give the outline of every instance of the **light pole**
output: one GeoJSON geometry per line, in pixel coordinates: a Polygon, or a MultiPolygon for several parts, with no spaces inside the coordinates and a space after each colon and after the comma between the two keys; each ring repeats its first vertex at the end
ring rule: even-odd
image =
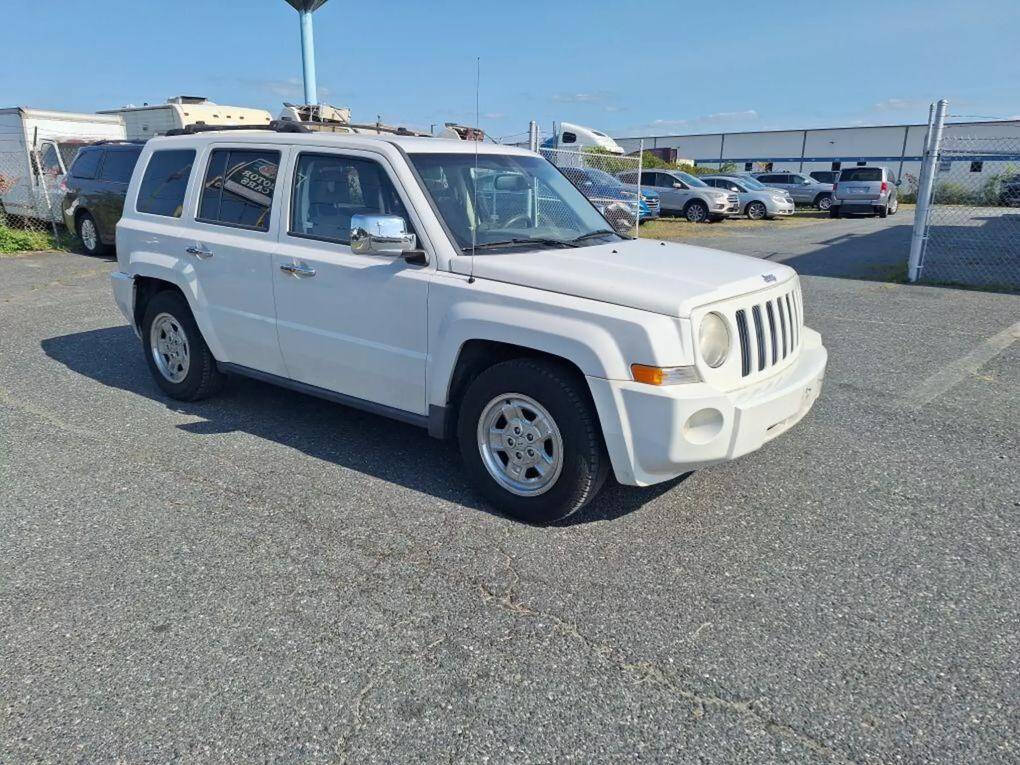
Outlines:
{"type": "Polygon", "coordinates": [[[326,0],[285,0],[299,13],[301,29],[302,57],[303,69],[304,95],[305,105],[318,105],[315,66],[313,26],[312,21],[312,14],[328,1],[326,0]]]}

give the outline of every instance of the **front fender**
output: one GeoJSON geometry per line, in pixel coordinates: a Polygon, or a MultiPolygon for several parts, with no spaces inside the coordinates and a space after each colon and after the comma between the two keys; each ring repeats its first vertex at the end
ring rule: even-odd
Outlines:
{"type": "Polygon", "coordinates": [[[574,364],[585,376],[629,381],[631,363],[672,365],[686,363],[683,321],[670,317],[565,295],[500,284],[492,286],[494,291],[448,288],[434,283],[430,296],[430,318],[436,317],[430,332],[431,343],[427,384],[429,405],[445,406],[448,402],[452,378],[462,349],[468,341],[481,340],[524,347],[562,358],[574,364]]]}

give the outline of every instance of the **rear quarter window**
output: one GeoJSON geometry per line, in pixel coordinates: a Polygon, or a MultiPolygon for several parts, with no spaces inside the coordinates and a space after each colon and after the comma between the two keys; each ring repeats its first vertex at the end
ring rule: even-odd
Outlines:
{"type": "Polygon", "coordinates": [[[72,177],[83,179],[94,179],[96,174],[104,151],[96,149],[91,150],[83,149],[79,151],[70,171],[72,177]]]}
{"type": "Polygon", "coordinates": [[[163,150],[154,152],[149,159],[139,190],[135,209],[140,212],[171,217],[181,217],[184,199],[195,156],[195,149],[184,150],[163,150]]]}
{"type": "Polygon", "coordinates": [[[128,150],[108,150],[100,172],[100,179],[113,182],[128,183],[138,158],[139,152],[128,150]]]}
{"type": "Polygon", "coordinates": [[[839,182],[874,182],[881,181],[883,173],[881,168],[849,168],[851,169],[842,170],[839,177],[839,182]]]}

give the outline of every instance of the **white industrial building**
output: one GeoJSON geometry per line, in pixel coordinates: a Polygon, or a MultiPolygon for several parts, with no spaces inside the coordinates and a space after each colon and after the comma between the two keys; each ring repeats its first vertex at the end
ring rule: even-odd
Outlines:
{"type": "MultiPolygon", "coordinates": [[[[697,135],[659,135],[615,139],[628,153],[637,151],[642,141],[645,149],[676,149],[676,157],[691,159],[699,166],[718,166],[725,163],[736,164],[739,171],[787,170],[791,171],[836,170],[852,165],[880,165],[886,167],[899,179],[918,176],[927,129],[925,124],[701,134],[697,135]]],[[[973,142],[973,154],[953,155],[952,164],[967,162],[967,172],[989,175],[1007,168],[1020,172],[1015,154],[1020,146],[1020,120],[948,123],[945,128],[945,137],[956,136],[991,140],[973,142]],[[986,144],[987,150],[976,148],[986,144]]],[[[961,169],[943,161],[940,171],[959,173],[961,169]]]]}

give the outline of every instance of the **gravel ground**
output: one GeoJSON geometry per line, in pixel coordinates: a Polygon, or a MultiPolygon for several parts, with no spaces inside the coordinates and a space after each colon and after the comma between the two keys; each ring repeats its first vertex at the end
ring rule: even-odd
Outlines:
{"type": "Polygon", "coordinates": [[[216,400],[184,405],[165,400],[147,374],[138,342],[112,304],[105,260],[49,254],[0,261],[0,761],[224,762],[673,760],[710,762],[1016,762],[1020,754],[1020,604],[1018,447],[1020,346],[1008,332],[1020,317],[1020,297],[809,276],[803,278],[808,323],[821,331],[831,354],[825,389],[815,409],[792,431],[742,460],[646,490],[612,486],[571,524],[538,530],[489,513],[466,486],[453,448],[407,426],[255,382],[237,380],[216,400]]]}

